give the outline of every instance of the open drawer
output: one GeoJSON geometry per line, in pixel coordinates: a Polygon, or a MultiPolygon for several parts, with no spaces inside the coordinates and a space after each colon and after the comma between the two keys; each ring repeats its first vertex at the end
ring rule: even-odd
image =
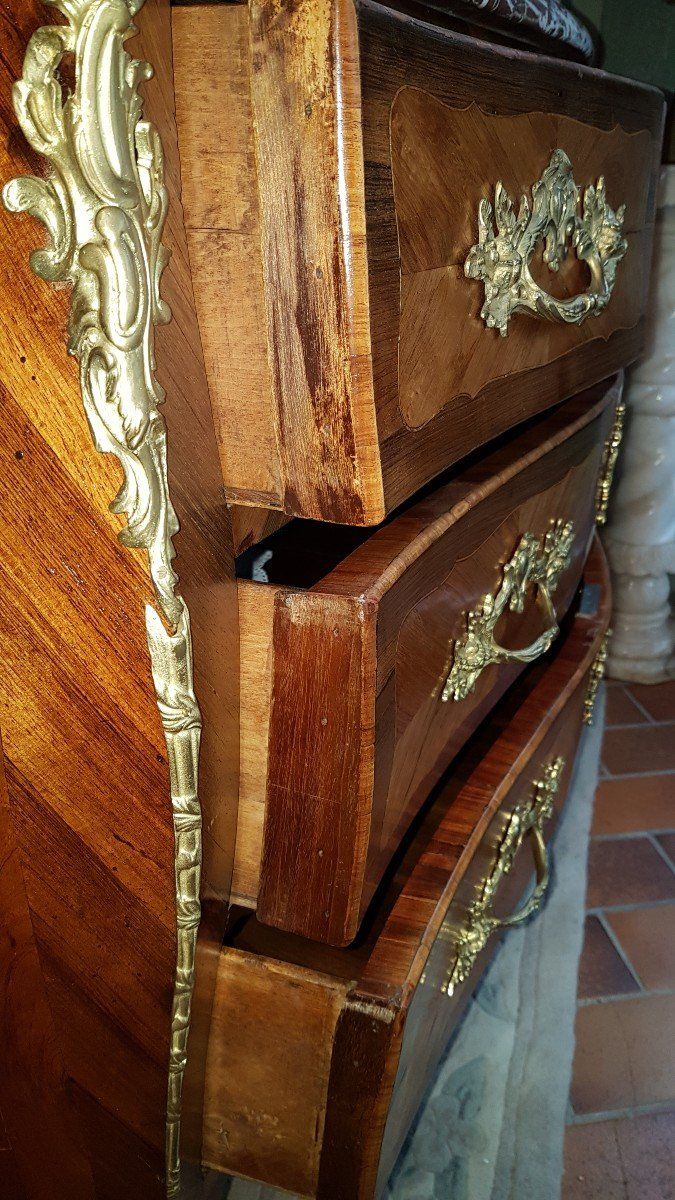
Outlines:
{"type": "Polygon", "coordinates": [[[271,583],[240,579],[242,773],[234,877],[234,901],[256,908],[261,921],[336,945],[349,944],[400,839],[447,765],[528,662],[546,653],[575,594],[594,528],[596,492],[615,422],[616,384],[571,400],[494,452],[476,462],[372,534],[332,530],[297,522],[274,536],[261,560],[271,583]]]}
{"type": "MultiPolygon", "coordinates": [[[[426,22],[364,0],[251,0],[242,4],[191,4],[173,7],[175,78],[184,206],[195,295],[228,495],[233,504],[346,524],[373,525],[457,460],[506,430],[617,371],[640,353],[643,339],[664,97],[653,89],[589,69],[483,43],[440,27],[444,18],[428,9],[426,22]]],[[[249,529],[240,510],[236,522],[242,538],[254,538],[254,515],[249,529]]]]}
{"type": "Polygon", "coordinates": [[[372,1200],[381,1193],[424,1092],[502,928],[536,910],[551,882],[549,842],[571,775],[583,715],[590,716],[600,674],[609,609],[609,592],[603,554],[597,541],[590,555],[579,605],[569,614],[555,652],[526,672],[467,745],[398,853],[365,919],[363,931],[354,946],[340,951],[264,926],[251,914],[241,914],[219,963],[208,1058],[204,1137],[205,1162],[218,1170],[251,1177],[319,1200],[372,1200]]]}

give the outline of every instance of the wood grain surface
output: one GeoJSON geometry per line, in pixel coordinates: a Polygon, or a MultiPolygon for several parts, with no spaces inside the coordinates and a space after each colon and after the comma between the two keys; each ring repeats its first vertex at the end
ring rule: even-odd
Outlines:
{"type": "MultiPolygon", "coordinates": [[[[370,1200],[379,1195],[425,1088],[496,943],[493,938],[477,961],[470,978],[450,998],[439,990],[453,957],[453,944],[440,927],[461,925],[480,879],[490,870],[513,804],[526,797],[543,766],[560,753],[567,759],[555,806],[561,808],[572,769],[588,673],[609,618],[610,598],[606,565],[596,540],[584,574],[585,585],[597,585],[598,603],[570,617],[561,640],[545,662],[530,667],[464,750],[401,849],[368,914],[361,938],[350,949],[338,950],[264,926],[252,915],[240,917],[221,956],[214,1023],[222,1036],[213,1042],[210,1060],[206,1142],[209,1162],[215,1169],[247,1175],[322,1200],[370,1200]],[[236,1028],[238,1075],[245,1083],[244,1093],[235,1087],[224,1050],[236,1028]]],[[[526,843],[499,893],[499,911],[508,912],[517,905],[532,872],[526,843]]],[[[548,841],[555,822],[547,824],[548,841]]]]}
{"type": "Polygon", "coordinates": [[[249,20],[246,5],[202,5],[197,8],[176,8],[172,15],[177,121],[183,153],[182,168],[187,234],[205,360],[214,406],[219,447],[229,494],[234,498],[257,500],[271,508],[281,507],[283,499],[276,410],[270,364],[267,359],[263,271],[260,252],[261,222],[257,188],[250,77],[249,20]]]}
{"type": "Polygon", "coordinates": [[[270,1180],[298,1195],[312,1195],[316,1187],[326,1100],[326,1090],[336,1022],[345,1000],[347,985],[341,980],[330,981],[308,970],[254,955],[244,956],[244,971],[240,953],[235,951],[220,958],[207,1082],[204,1149],[206,1165],[217,1171],[225,1165],[250,1178],[270,1180]]]}
{"type": "Polygon", "coordinates": [[[66,1087],[66,1075],[49,1005],[25,890],[20,851],[9,807],[2,750],[0,743],[0,1057],[0,1125],[4,1139],[3,1154],[0,1150],[0,1184],[4,1200],[69,1200],[73,1197],[94,1197],[93,1176],[81,1140],[75,1109],[66,1087]]]}
{"type": "MultiPolygon", "coordinates": [[[[2,427],[0,434],[0,572],[2,579],[0,711],[7,783],[6,825],[25,886],[25,906],[21,909],[18,866],[11,877],[9,901],[22,916],[26,947],[25,985],[34,1005],[36,1028],[14,1047],[39,1117],[43,1108],[46,1128],[33,1147],[32,1176],[20,1151],[14,1156],[27,1200],[43,1195],[34,1178],[41,1170],[54,1195],[143,1198],[164,1196],[164,1140],[171,1007],[176,957],[173,832],[168,765],[146,646],[144,606],[154,600],[145,556],[116,540],[124,520],[108,511],[122,480],[116,459],[95,452],[82,406],[77,364],[65,351],[70,294],[35,277],[28,254],[44,241],[44,230],[27,216],[11,216],[0,208],[0,295],[2,427]],[[45,1140],[59,1137],[72,1174],[50,1157],[45,1140]],[[48,1113],[61,1086],[67,1093],[59,1132],[48,1113]],[[40,1052],[49,1029],[49,1056],[40,1052]]],[[[182,219],[173,100],[169,0],[147,0],[137,18],[139,33],[128,45],[132,53],[153,63],[156,77],[144,87],[144,113],[161,131],[170,204],[164,241],[172,256],[161,286],[174,318],[156,337],[157,376],[165,389],[171,495],[180,519],[176,565],[192,618],[196,690],[204,719],[201,765],[207,918],[221,916],[231,877],[238,770],[238,688],[236,608],[230,531],[193,302],[182,219]]],[[[29,38],[40,25],[53,23],[56,13],[35,0],[0,3],[1,180],[46,169],[22,137],[10,97],[29,38]]],[[[199,1155],[205,1039],[212,997],[211,955],[200,957],[185,1114],[199,1155]]],[[[4,976],[3,1005],[13,1001],[4,976]]]]}
{"type": "MultiPolygon", "coordinates": [[[[637,205],[647,231],[636,252],[649,260],[663,119],[663,100],[658,92],[595,70],[555,63],[543,57],[463,39],[365,0],[359,6],[359,41],[370,310],[374,380],[386,505],[388,511],[448,464],[516,423],[615,371],[638,355],[645,335],[633,309],[630,329],[616,331],[605,341],[601,327],[589,342],[586,327],[577,327],[574,345],[547,364],[509,362],[508,342],[478,320],[480,290],[475,282],[466,281],[465,308],[458,323],[456,306],[446,308],[447,323],[439,322],[445,302],[437,300],[435,353],[440,381],[433,384],[436,403],[443,388],[446,404],[434,417],[428,406],[420,429],[407,428],[399,385],[399,336],[403,364],[407,354],[402,319],[402,262],[392,161],[396,151],[395,107],[408,101],[408,89],[414,90],[425,110],[425,136],[416,138],[411,166],[421,154],[419,196],[428,200],[434,179],[447,179],[439,165],[427,180],[427,152],[438,135],[438,150],[457,168],[449,199],[460,190],[467,171],[466,213],[474,215],[479,192],[488,195],[508,159],[508,179],[519,175],[521,161],[531,162],[533,135],[541,168],[547,164],[559,133],[574,130],[589,179],[577,178],[580,184],[593,181],[602,170],[589,165],[594,142],[601,158],[608,154],[606,180],[610,201],[627,177],[620,155],[605,149],[611,141],[632,147],[641,166],[645,132],[650,144],[646,206],[637,205]],[[468,329],[489,362],[495,357],[493,377],[473,397],[471,389],[445,387],[443,368],[454,373],[453,350],[463,361],[469,353],[464,332],[468,329]],[[446,114],[458,135],[444,142],[446,114]],[[513,148],[498,146],[500,133],[507,130],[513,148]]],[[[443,228],[433,221],[442,195],[430,206],[422,202],[417,210],[418,236],[423,243],[428,230],[443,228]]],[[[556,339],[549,324],[521,319],[526,329],[516,340],[556,339]]],[[[457,247],[470,247],[476,236],[466,237],[466,214],[456,235],[457,247]]],[[[646,276],[641,269],[635,286],[644,303],[646,276]]],[[[418,307],[417,331],[427,315],[424,303],[418,307]]]]}
{"type": "MultiPolygon", "coordinates": [[[[443,16],[415,7],[413,15],[362,0],[253,0],[247,5],[185,4],[177,8],[174,22],[185,199],[197,302],[228,493],[235,506],[236,545],[246,547],[265,535],[263,510],[358,525],[374,524],[457,460],[509,428],[611,374],[637,356],[642,345],[663,108],[659,92],[603,73],[478,41],[443,27],[443,16]],[[517,200],[538,178],[559,145],[571,156],[578,185],[594,183],[604,172],[610,204],[627,203],[628,254],[618,269],[615,293],[603,316],[572,327],[516,315],[504,340],[480,320],[482,286],[463,276],[463,261],[475,240],[477,206],[501,178],[517,200]]],[[[556,277],[540,262],[532,267],[539,281],[560,296],[587,288],[586,271],[572,255],[556,277]]]]}
{"type": "MultiPolygon", "coordinates": [[[[261,921],[341,946],[355,938],[361,918],[400,839],[443,771],[524,666],[515,660],[488,667],[464,701],[443,703],[439,697],[452,662],[453,645],[465,633],[467,612],[499,589],[503,568],[527,530],[542,539],[554,520],[574,521],[574,538],[569,562],[552,597],[559,618],[572,602],[592,535],[596,480],[618,393],[615,384],[576,398],[452,479],[367,537],[334,565],[330,564],[308,588],[291,576],[298,551],[292,529],[278,536],[268,566],[275,583],[243,583],[249,616],[244,631],[244,659],[266,663],[264,676],[242,686],[244,755],[249,767],[236,851],[237,898],[256,905],[261,921]],[[267,754],[257,754],[267,726],[267,754]]],[[[545,628],[543,610],[532,587],[522,614],[505,614],[497,631],[501,645],[517,648],[530,644],[545,628]]],[[[301,557],[321,559],[321,527],[303,532],[301,557]]]]}
{"type": "Polygon", "coordinates": [[[225,477],[231,499],[245,504],[285,508],[286,512],[360,524],[381,519],[381,486],[370,375],[367,303],[364,290],[352,287],[352,272],[366,273],[357,75],[342,72],[342,49],[332,56],[326,49],[333,38],[349,57],[355,51],[355,14],[353,5],[320,0],[294,8],[258,1],[245,8],[199,5],[178,9],[173,17],[186,209],[199,312],[215,409],[219,415],[225,477]]]}
{"type": "Polygon", "coordinates": [[[236,843],[232,885],[232,902],[255,907],[260,866],[265,808],[270,705],[271,701],[273,654],[272,632],[277,589],[273,587],[262,588],[243,579],[238,584],[240,635],[241,639],[240,682],[242,695],[240,737],[241,761],[236,843]]]}
{"type": "MultiPolygon", "coordinates": [[[[484,111],[475,103],[467,109],[452,109],[418,88],[405,87],[395,96],[391,113],[391,152],[401,268],[399,371],[399,407],[407,427],[422,427],[463,394],[475,400],[489,383],[545,365],[589,341],[609,338],[615,331],[634,327],[645,308],[650,259],[645,230],[651,214],[653,140],[647,130],[627,134],[619,127],[606,131],[567,117],[534,112],[502,117],[484,111]],[[608,202],[616,209],[626,204],[624,227],[629,251],[619,266],[611,301],[602,314],[579,325],[556,324],[522,314],[513,316],[506,339],[487,329],[479,315],[484,298],[484,284],[464,277],[464,261],[478,237],[477,217],[480,200],[487,194],[494,206],[494,185],[500,179],[517,207],[523,194],[528,195],[550,161],[551,148],[562,148],[570,158],[578,185],[595,184],[601,175],[611,181],[608,202]]],[[[565,298],[588,290],[590,274],[572,252],[555,274],[535,260],[533,270],[538,283],[550,293],[565,298]]]]}

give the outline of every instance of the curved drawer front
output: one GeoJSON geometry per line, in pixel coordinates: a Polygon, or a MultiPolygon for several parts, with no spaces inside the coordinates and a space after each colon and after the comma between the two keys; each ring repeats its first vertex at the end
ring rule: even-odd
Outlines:
{"type": "Polygon", "coordinates": [[[399,404],[407,427],[420,428],[446,411],[458,413],[470,401],[478,412],[495,404],[500,390],[507,391],[518,376],[576,354],[588,356],[587,346],[635,327],[644,309],[650,261],[648,210],[654,142],[647,132],[593,130],[578,120],[538,112],[504,116],[487,113],[477,104],[461,111],[416,88],[402,88],[392,107],[392,170],[401,255],[399,404]],[[442,337],[450,326],[454,337],[442,337]]]}
{"type": "Polygon", "coordinates": [[[499,928],[530,914],[544,901],[549,861],[555,862],[554,826],[569,783],[579,734],[609,614],[609,598],[601,552],[596,548],[585,573],[583,598],[548,659],[532,666],[464,749],[422,822],[407,840],[370,911],[359,941],[347,949],[333,949],[263,925],[251,914],[239,916],[230,942],[220,961],[207,1072],[205,1143],[207,1162],[218,1169],[253,1177],[317,1200],[372,1200],[381,1194],[403,1140],[479,974],[498,941],[499,928]]]}
{"type": "MultiPolygon", "coordinates": [[[[174,12],[178,116],[185,206],[195,290],[226,481],[232,502],[357,526],[375,524],[436,475],[506,429],[615,372],[639,354],[642,344],[663,112],[661,93],[596,71],[497,48],[432,25],[362,0],[250,0],[247,5],[203,5],[174,12]]],[[[238,520],[250,539],[257,519],[238,520]]]]}
{"type": "Polygon", "coordinates": [[[238,900],[256,907],[261,920],[336,945],[349,943],[394,851],[435,782],[483,718],[528,663],[542,657],[557,640],[560,622],[574,597],[592,533],[598,475],[613,422],[615,390],[580,398],[373,534],[310,589],[242,584],[243,788],[235,881],[238,900]]]}
{"type": "MultiPolygon", "coordinates": [[[[554,879],[556,818],[564,802],[572,772],[589,682],[587,674],[519,773],[476,848],[445,913],[408,1009],[396,1081],[392,1091],[379,1168],[382,1183],[391,1171],[404,1138],[450,1036],[486,964],[498,944],[500,932],[527,919],[536,919],[554,879]]],[[[595,643],[597,655],[601,644],[598,638],[595,643]]]]}

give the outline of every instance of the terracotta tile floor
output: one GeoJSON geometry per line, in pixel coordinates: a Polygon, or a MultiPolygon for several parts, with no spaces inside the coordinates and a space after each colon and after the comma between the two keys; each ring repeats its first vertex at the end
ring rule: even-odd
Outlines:
{"type": "Polygon", "coordinates": [[[675,789],[675,682],[649,687],[609,683],[600,782],[596,796],[589,866],[585,944],[580,964],[576,1046],[566,1139],[562,1200],[675,1200],[675,789]]]}

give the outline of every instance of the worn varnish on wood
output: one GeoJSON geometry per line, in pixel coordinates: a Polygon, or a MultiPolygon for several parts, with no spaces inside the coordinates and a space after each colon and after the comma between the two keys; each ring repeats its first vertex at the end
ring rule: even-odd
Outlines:
{"type": "MultiPolygon", "coordinates": [[[[296,523],[268,543],[273,554],[265,566],[270,583],[239,580],[242,647],[242,774],[233,888],[236,900],[256,908],[262,921],[340,946],[354,939],[362,915],[402,835],[444,769],[524,666],[512,660],[487,667],[464,700],[443,702],[441,692],[453,660],[453,645],[466,631],[466,613],[499,589],[504,569],[526,531],[542,541],[555,520],[574,522],[569,560],[552,597],[559,618],[567,610],[576,589],[594,526],[596,481],[618,394],[616,385],[606,385],[566,403],[371,534],[348,529],[328,540],[322,527],[296,523]],[[329,559],[339,543],[347,547],[338,561],[329,559]]],[[[545,628],[546,620],[532,584],[522,614],[505,613],[497,630],[502,646],[529,646],[545,628]]]]}
{"type": "MultiPolygon", "coordinates": [[[[118,543],[124,520],[108,510],[122,482],[116,458],[96,452],[83,408],[77,362],[66,352],[71,289],[54,287],[32,273],[28,256],[45,241],[45,231],[27,215],[11,215],[0,206],[0,711],[7,793],[0,795],[2,957],[9,962],[0,989],[3,1037],[12,1041],[0,1066],[0,1100],[19,1200],[93,1200],[93,1196],[153,1200],[165,1197],[165,1134],[172,996],[176,966],[175,864],[169,769],[148,656],[144,608],[154,597],[145,555],[118,543]]],[[[237,610],[230,530],[192,295],[181,207],[171,64],[169,0],[146,0],[129,53],[153,63],[154,79],[142,85],[144,112],[161,136],[170,209],[163,240],[171,255],[160,289],[174,316],[155,336],[157,376],[165,390],[171,496],[181,524],[175,563],[192,619],[195,687],[204,722],[200,768],[207,914],[222,914],[229,893],[236,815],[238,760],[237,610]]],[[[29,40],[38,28],[62,18],[36,0],[15,0],[0,6],[0,182],[44,170],[44,162],[27,145],[13,113],[11,95],[29,40]]],[[[214,954],[198,960],[190,1059],[192,1085],[184,1091],[184,1128],[200,1124],[205,1034],[210,1014],[209,970],[214,954]]],[[[199,1129],[191,1148],[199,1154],[199,1129]]]]}
{"type": "MultiPolygon", "coordinates": [[[[597,541],[586,569],[584,584],[596,584],[594,602],[584,604],[568,622],[556,650],[522,677],[455,762],[448,778],[401,854],[369,911],[361,939],[349,950],[336,950],[263,926],[251,915],[242,917],[221,956],[210,1050],[205,1133],[206,1162],[215,1169],[251,1177],[318,1200],[371,1200],[380,1195],[424,1092],[495,943],[491,939],[467,980],[450,997],[440,990],[454,959],[453,930],[462,928],[481,881],[490,873],[513,804],[531,797],[534,782],[559,754],[566,760],[555,804],[561,806],[571,774],[590,669],[608,621],[610,602],[605,561],[597,541]]],[[[532,861],[527,837],[498,895],[497,912],[508,913],[517,906],[532,871],[532,861]]],[[[555,820],[544,828],[549,839],[555,820]]]]}
{"type": "MultiPolygon", "coordinates": [[[[253,0],[247,5],[186,5],[174,10],[174,40],[183,185],[197,306],[228,494],[237,507],[238,546],[248,545],[269,530],[265,510],[358,525],[376,523],[426,482],[480,444],[631,361],[642,345],[663,105],[658,92],[602,73],[487,45],[362,0],[253,0]],[[604,175],[611,207],[626,203],[627,257],[619,264],[614,294],[602,315],[573,326],[515,315],[505,339],[481,321],[482,284],[463,275],[463,262],[477,238],[478,203],[501,179],[516,202],[538,180],[556,148],[566,150],[581,188],[604,175]]],[[[587,288],[586,270],[572,254],[556,276],[540,262],[534,272],[550,291],[563,297],[587,288]]]]}

